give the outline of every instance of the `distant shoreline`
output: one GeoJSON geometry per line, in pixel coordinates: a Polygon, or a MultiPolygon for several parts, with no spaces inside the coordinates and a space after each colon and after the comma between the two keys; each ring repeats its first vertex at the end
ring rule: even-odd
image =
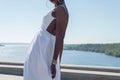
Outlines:
{"type": "Polygon", "coordinates": [[[106,44],[68,44],[64,45],[64,49],[67,50],[76,50],[85,51],[98,52],[108,55],[115,56],[116,57],[120,57],[120,43],[108,43],[106,44]]]}
{"type": "MultiPolygon", "coordinates": [[[[108,55],[115,56],[116,57],[120,57],[120,43],[109,43],[103,44],[99,43],[101,44],[64,44],[64,50],[73,50],[86,51],[97,52],[102,53],[108,55]]],[[[0,43],[0,48],[1,46],[10,45],[28,45],[31,43],[0,43]]]]}
{"type": "Polygon", "coordinates": [[[30,43],[0,43],[0,45],[4,45],[2,46],[7,45],[28,45],[30,43]]]}
{"type": "Polygon", "coordinates": [[[10,45],[29,45],[31,43],[0,43],[0,48],[1,46],[10,45]]]}

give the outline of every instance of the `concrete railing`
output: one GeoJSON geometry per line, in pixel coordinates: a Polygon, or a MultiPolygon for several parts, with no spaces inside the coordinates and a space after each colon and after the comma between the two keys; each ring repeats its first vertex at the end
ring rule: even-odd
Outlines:
{"type": "MultiPolygon", "coordinates": [[[[62,64],[61,66],[62,80],[120,80],[120,67],[107,67],[95,66],[91,66],[75,65],[70,65],[62,64]]],[[[19,63],[5,62],[0,62],[0,73],[9,74],[18,75],[22,76],[23,74],[23,63],[19,63]]]]}
{"type": "Polygon", "coordinates": [[[83,65],[69,65],[63,64],[60,66],[64,69],[68,69],[81,70],[94,71],[108,72],[111,72],[120,73],[120,67],[113,67],[99,66],[89,66],[85,65],[87,66],[83,65]]]}

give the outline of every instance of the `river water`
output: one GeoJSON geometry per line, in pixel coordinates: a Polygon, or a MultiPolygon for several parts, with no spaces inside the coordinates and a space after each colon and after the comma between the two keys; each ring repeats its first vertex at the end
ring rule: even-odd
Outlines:
{"type": "MultiPolygon", "coordinates": [[[[70,64],[83,65],[87,65],[102,66],[109,66],[116,67],[120,67],[120,58],[107,55],[106,55],[102,53],[89,52],[83,51],[67,50],[63,50],[62,60],[61,63],[64,64],[70,64]]],[[[28,46],[30,45],[26,44],[7,44],[4,46],[0,46],[0,61],[15,62],[24,62],[26,56],[28,51],[28,46]]]]}

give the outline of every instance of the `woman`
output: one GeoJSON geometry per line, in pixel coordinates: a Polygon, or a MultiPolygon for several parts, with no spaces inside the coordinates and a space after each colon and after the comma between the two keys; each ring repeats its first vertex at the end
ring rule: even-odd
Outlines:
{"type": "Polygon", "coordinates": [[[62,52],[63,49],[64,39],[65,34],[68,22],[68,17],[69,17],[68,13],[64,0],[50,0],[55,6],[54,10],[50,11],[47,15],[44,16],[42,25],[37,33],[37,34],[33,40],[31,44],[31,47],[29,51],[29,54],[26,59],[24,65],[24,80],[60,80],[60,75],[61,77],[60,70],[60,64],[62,52]]]}

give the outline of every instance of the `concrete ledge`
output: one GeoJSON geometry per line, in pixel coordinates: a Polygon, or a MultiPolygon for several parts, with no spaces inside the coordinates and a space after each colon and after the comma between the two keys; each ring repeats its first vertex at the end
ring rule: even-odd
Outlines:
{"type": "Polygon", "coordinates": [[[4,74],[0,74],[0,80],[23,80],[23,77],[22,76],[14,75],[4,74]]]}
{"type": "MultiPolygon", "coordinates": [[[[65,64],[61,64],[61,68],[68,69],[82,70],[94,71],[98,71],[109,72],[113,72],[120,73],[120,67],[114,67],[100,66],[89,66],[85,65],[87,66],[83,65],[75,65],[65,64]]],[[[9,65],[22,66],[24,65],[24,63],[10,62],[0,62],[0,65],[9,65]]]]}
{"type": "Polygon", "coordinates": [[[15,65],[20,66],[18,65],[22,66],[25,64],[21,62],[17,63],[19,62],[0,62],[0,65],[15,65]]]}
{"type": "Polygon", "coordinates": [[[0,73],[7,74],[19,75],[23,75],[23,66],[19,66],[11,65],[0,65],[0,73]]]}
{"type": "MultiPolygon", "coordinates": [[[[75,65],[70,65],[62,64],[61,66],[62,70],[61,68],[62,78],[62,80],[120,80],[120,68],[118,67],[107,67],[95,66],[91,66],[75,65]]],[[[7,74],[18,75],[22,76],[23,74],[23,63],[15,63],[9,62],[11,63],[7,62],[0,62],[0,73],[7,74]]]]}
{"type": "Polygon", "coordinates": [[[120,73],[117,73],[105,72],[91,71],[78,70],[64,69],[63,69],[61,70],[62,74],[62,79],[67,80],[65,79],[70,80],[120,80],[120,73]]]}
{"type": "Polygon", "coordinates": [[[67,64],[63,64],[60,66],[64,69],[69,69],[82,70],[94,71],[98,71],[109,72],[113,72],[120,73],[120,67],[114,67],[100,66],[92,66],[78,65],[67,65],[69,64],[65,65],[67,64]]]}

